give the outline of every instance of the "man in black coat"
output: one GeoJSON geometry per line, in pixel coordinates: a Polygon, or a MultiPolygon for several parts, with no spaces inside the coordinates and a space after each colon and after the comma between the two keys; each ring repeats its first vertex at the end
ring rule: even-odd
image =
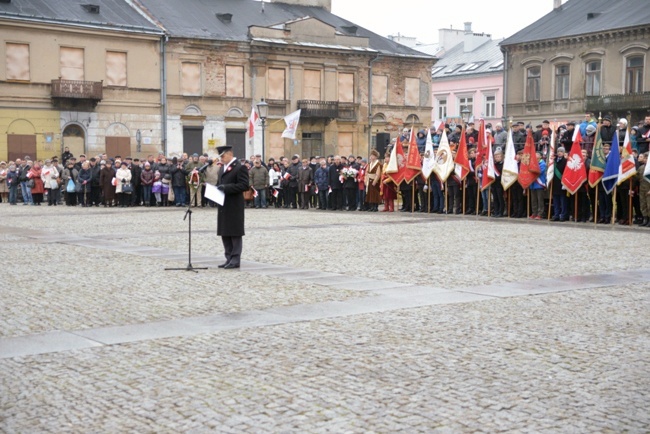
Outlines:
{"type": "Polygon", "coordinates": [[[334,162],[329,168],[329,188],[331,188],[331,194],[329,200],[332,210],[343,210],[343,184],[340,179],[340,173],[343,168],[341,161],[341,157],[337,154],[334,158],[334,162]]]}
{"type": "Polygon", "coordinates": [[[242,238],[245,234],[244,225],[245,205],[243,193],[249,189],[249,179],[248,168],[233,156],[232,146],[222,146],[217,148],[222,164],[219,174],[219,180],[216,187],[226,195],[223,205],[218,205],[217,236],[221,236],[225,252],[226,262],[220,265],[219,268],[230,269],[239,268],[243,243],[242,238]]]}

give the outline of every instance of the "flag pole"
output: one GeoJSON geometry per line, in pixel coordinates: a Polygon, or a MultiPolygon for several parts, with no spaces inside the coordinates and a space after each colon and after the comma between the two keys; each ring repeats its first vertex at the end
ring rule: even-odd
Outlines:
{"type": "Polygon", "coordinates": [[[463,194],[462,199],[463,201],[462,214],[465,215],[466,207],[465,201],[466,199],[466,179],[463,179],[463,194]]]}
{"type": "Polygon", "coordinates": [[[594,225],[597,226],[598,221],[597,216],[598,218],[598,195],[599,189],[597,184],[596,187],[595,197],[594,214],[594,225]]]}
{"type": "Polygon", "coordinates": [[[414,204],[416,184],[417,183],[413,182],[411,190],[412,190],[411,205],[411,213],[415,212],[414,211],[414,204]]]}
{"type": "Polygon", "coordinates": [[[577,222],[578,208],[578,191],[576,191],[574,199],[574,222],[577,222]]]}
{"type": "Polygon", "coordinates": [[[508,214],[507,212],[508,218],[510,218],[510,214],[511,198],[511,192],[508,188],[508,214]]]}
{"type": "Polygon", "coordinates": [[[530,210],[530,189],[526,189],[525,191],[527,199],[526,212],[527,213],[526,217],[528,217],[531,215],[530,210]]]}
{"type": "Polygon", "coordinates": [[[617,186],[615,185],[613,190],[612,193],[612,201],[613,203],[612,208],[612,212],[611,223],[615,225],[616,220],[617,206],[616,193],[617,195],[617,186]]]}
{"type": "Polygon", "coordinates": [[[449,214],[448,197],[448,187],[447,180],[445,180],[445,208],[447,216],[449,214]]]}
{"type": "Polygon", "coordinates": [[[549,201],[548,218],[547,218],[550,222],[551,218],[551,214],[553,197],[552,190],[553,192],[553,182],[551,182],[551,184],[549,192],[549,201]]]}
{"type": "Polygon", "coordinates": [[[430,178],[431,177],[427,178],[427,196],[426,194],[427,200],[427,213],[430,214],[431,210],[431,185],[430,178]]]}
{"type": "Polygon", "coordinates": [[[491,187],[489,184],[488,189],[488,217],[491,217],[491,187]]]}
{"type": "MultiPolygon", "coordinates": [[[[478,179],[477,181],[477,186],[476,205],[476,214],[478,217],[479,213],[479,209],[480,201],[479,203],[481,189],[480,187],[482,186],[478,185],[478,179]]],[[[476,171],[476,168],[475,169],[476,171]]]]}
{"type": "Polygon", "coordinates": [[[633,222],[632,215],[632,195],[633,191],[632,178],[630,178],[629,180],[629,184],[628,203],[629,201],[628,208],[628,225],[632,226],[632,220],[633,222]]]}

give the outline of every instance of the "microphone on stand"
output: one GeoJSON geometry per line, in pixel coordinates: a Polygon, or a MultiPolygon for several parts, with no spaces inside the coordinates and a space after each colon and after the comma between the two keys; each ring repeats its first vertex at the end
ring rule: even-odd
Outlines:
{"type": "Polygon", "coordinates": [[[211,159],[209,159],[206,164],[205,164],[200,168],[198,170],[199,173],[203,173],[209,166],[213,164],[213,160],[211,159]]]}

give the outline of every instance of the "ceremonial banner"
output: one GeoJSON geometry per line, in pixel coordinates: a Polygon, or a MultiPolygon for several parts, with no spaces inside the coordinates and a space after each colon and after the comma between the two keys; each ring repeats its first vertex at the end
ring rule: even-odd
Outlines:
{"type": "Polygon", "coordinates": [[[595,143],[592,154],[590,169],[588,174],[588,178],[589,184],[594,189],[603,176],[606,164],[606,158],[604,154],[603,147],[602,139],[600,133],[600,124],[598,130],[596,134],[595,143]]]}
{"type": "Polygon", "coordinates": [[[409,183],[414,179],[421,173],[422,167],[421,159],[417,145],[416,139],[414,133],[413,135],[414,128],[412,128],[411,140],[410,140],[406,165],[405,178],[406,182],[409,183]]]}
{"type": "Polygon", "coordinates": [[[398,186],[404,181],[406,172],[406,159],[404,153],[402,144],[399,137],[398,137],[395,145],[391,151],[390,160],[386,172],[387,176],[398,186]]]}
{"type": "Polygon", "coordinates": [[[481,191],[482,191],[489,187],[494,181],[496,177],[496,173],[494,163],[492,149],[492,139],[491,134],[487,139],[487,154],[484,158],[482,164],[482,170],[481,191]]]}
{"type": "Polygon", "coordinates": [[[436,157],[435,165],[433,170],[443,184],[449,176],[454,170],[454,163],[446,132],[447,131],[443,131],[436,157]]]}
{"type": "Polygon", "coordinates": [[[621,160],[621,164],[619,169],[618,184],[619,185],[626,180],[637,173],[635,160],[632,151],[629,134],[629,130],[626,130],[626,133],[622,150],[621,160]]]}
{"type": "Polygon", "coordinates": [[[618,179],[620,162],[618,134],[615,133],[612,138],[611,150],[607,157],[607,160],[605,170],[602,179],[603,188],[609,195],[617,184],[618,179]]]}
{"type": "Polygon", "coordinates": [[[460,140],[457,151],[455,162],[455,172],[457,177],[462,181],[464,180],[466,176],[470,173],[470,169],[468,153],[466,141],[465,127],[463,126],[460,140]]]}
{"type": "Polygon", "coordinates": [[[518,168],[518,164],[516,160],[516,153],[511,129],[510,128],[508,135],[505,154],[504,158],[503,169],[501,176],[501,182],[505,192],[506,190],[517,181],[519,171],[518,168]]]}
{"type": "Polygon", "coordinates": [[[429,178],[434,168],[435,164],[435,155],[433,149],[433,143],[431,133],[428,129],[426,140],[425,152],[422,164],[422,172],[423,176],[427,179],[429,178]]]}
{"type": "Polygon", "coordinates": [[[561,181],[563,185],[571,194],[575,194],[582,185],[587,179],[586,167],[582,155],[580,144],[581,138],[579,132],[574,141],[570,152],[567,158],[566,166],[562,176],[562,180],[561,181]]]}
{"type": "Polygon", "coordinates": [[[529,130],[527,137],[525,146],[521,158],[519,170],[518,181],[523,189],[527,189],[539,176],[541,172],[536,153],[534,140],[530,131],[529,130]]]}
{"type": "Polygon", "coordinates": [[[547,189],[552,183],[555,171],[556,145],[556,136],[555,125],[552,130],[551,140],[549,146],[549,151],[547,161],[547,167],[546,171],[547,177],[546,179],[547,189]]]}
{"type": "Polygon", "coordinates": [[[487,158],[488,146],[488,140],[485,127],[485,123],[484,119],[480,119],[479,124],[479,131],[477,147],[476,154],[475,166],[477,169],[483,165],[483,161],[487,158]]]}
{"type": "Polygon", "coordinates": [[[284,117],[284,120],[286,124],[286,128],[283,132],[281,137],[286,138],[295,139],[296,132],[298,128],[301,113],[301,109],[300,109],[284,117]]]}

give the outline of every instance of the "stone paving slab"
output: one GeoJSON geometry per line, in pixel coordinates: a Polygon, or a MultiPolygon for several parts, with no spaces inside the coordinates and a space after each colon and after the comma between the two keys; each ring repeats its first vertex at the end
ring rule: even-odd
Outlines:
{"type": "Polygon", "coordinates": [[[5,339],[0,339],[0,358],[10,358],[73,350],[102,346],[102,343],[95,341],[91,338],[87,338],[83,336],[63,331],[54,331],[37,335],[24,336],[5,339]]]}

